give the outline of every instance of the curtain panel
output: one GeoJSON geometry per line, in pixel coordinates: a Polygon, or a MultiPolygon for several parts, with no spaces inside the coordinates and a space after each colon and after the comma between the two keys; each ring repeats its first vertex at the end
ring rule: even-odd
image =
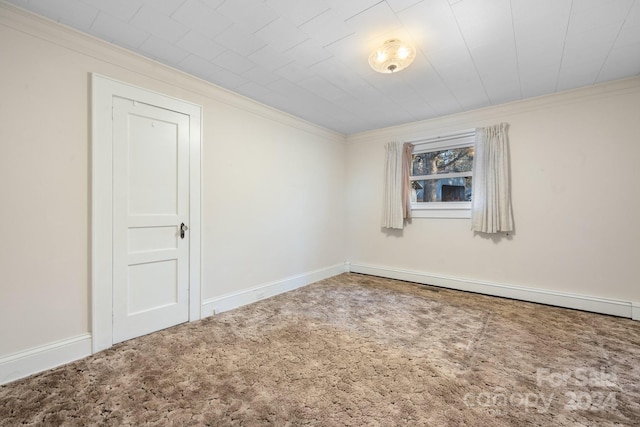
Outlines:
{"type": "Polygon", "coordinates": [[[405,219],[411,219],[410,192],[410,175],[411,159],[413,144],[404,144],[400,142],[390,142],[385,145],[385,163],[382,223],[382,228],[400,229],[404,228],[405,219]]]}
{"type": "Polygon", "coordinates": [[[404,227],[402,200],[402,143],[398,142],[391,142],[386,144],[385,149],[384,197],[383,200],[382,228],[401,229],[404,227]]]}
{"type": "Polygon", "coordinates": [[[404,220],[410,220],[412,216],[411,207],[411,179],[410,181],[412,162],[412,157],[414,145],[409,143],[403,143],[402,162],[402,195],[403,217],[404,220]]]}
{"type": "Polygon", "coordinates": [[[473,165],[473,191],[471,217],[472,230],[477,232],[488,233],[508,232],[513,230],[513,221],[510,194],[509,159],[507,130],[508,126],[505,122],[494,126],[476,129],[475,149],[473,165]]]}

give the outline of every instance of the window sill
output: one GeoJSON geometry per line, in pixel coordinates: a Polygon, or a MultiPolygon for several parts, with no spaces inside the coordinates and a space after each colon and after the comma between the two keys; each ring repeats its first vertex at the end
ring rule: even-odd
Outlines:
{"type": "Polygon", "coordinates": [[[447,202],[443,203],[411,203],[412,218],[464,218],[469,219],[471,216],[471,202],[447,202]]]}

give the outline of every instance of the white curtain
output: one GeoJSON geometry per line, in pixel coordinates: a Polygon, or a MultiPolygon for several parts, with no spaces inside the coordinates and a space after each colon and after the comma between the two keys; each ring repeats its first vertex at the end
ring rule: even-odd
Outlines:
{"type": "Polygon", "coordinates": [[[412,216],[411,205],[411,176],[412,158],[414,145],[410,143],[403,143],[402,166],[402,194],[403,216],[404,220],[411,220],[412,216]]]}
{"type": "Polygon", "coordinates": [[[511,206],[509,174],[507,124],[503,123],[498,125],[476,129],[475,148],[473,166],[473,189],[471,219],[473,231],[488,233],[508,232],[513,230],[513,222],[511,206]]]}
{"type": "Polygon", "coordinates": [[[382,228],[403,229],[404,225],[402,194],[402,172],[403,144],[400,142],[391,142],[386,144],[385,148],[386,152],[385,159],[384,188],[383,210],[382,217],[382,228]]]}

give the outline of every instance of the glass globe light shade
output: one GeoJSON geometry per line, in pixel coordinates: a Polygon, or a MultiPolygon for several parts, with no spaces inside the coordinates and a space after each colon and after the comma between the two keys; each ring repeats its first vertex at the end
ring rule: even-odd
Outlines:
{"type": "Polygon", "coordinates": [[[416,53],[415,48],[397,39],[392,39],[384,42],[384,44],[372,52],[369,58],[369,65],[376,71],[382,73],[393,73],[403,70],[411,64],[415,58],[416,53]]]}

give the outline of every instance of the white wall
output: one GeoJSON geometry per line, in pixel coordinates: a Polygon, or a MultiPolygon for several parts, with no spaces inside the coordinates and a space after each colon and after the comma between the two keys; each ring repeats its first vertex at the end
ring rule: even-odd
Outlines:
{"type": "Polygon", "coordinates": [[[640,229],[638,225],[640,197],[637,161],[640,157],[640,77],[603,85],[412,124],[347,137],[348,255],[351,262],[377,266],[383,266],[442,276],[629,301],[640,301],[639,275],[640,229]],[[380,227],[384,154],[383,145],[390,140],[410,140],[440,135],[501,122],[509,122],[513,208],[516,230],[510,237],[496,240],[471,233],[469,219],[416,219],[401,232],[385,232],[380,227]]]}
{"type": "Polygon", "coordinates": [[[222,117],[212,114],[205,116],[205,135],[210,137],[217,121],[221,119],[228,125],[216,130],[216,143],[204,147],[204,183],[205,193],[203,221],[205,258],[203,264],[205,278],[213,279],[216,285],[204,288],[203,299],[208,299],[303,272],[343,262],[346,258],[344,238],[344,211],[345,147],[343,138],[329,138],[275,123],[267,119],[226,114],[222,117]]]}
{"type": "Polygon", "coordinates": [[[93,72],[202,105],[203,109],[203,257],[202,298],[211,298],[339,264],[346,260],[344,220],[345,137],[268,108],[161,65],[0,3],[0,199],[0,362],[2,357],[90,332],[90,257],[90,182],[89,75],[93,72]]]}

